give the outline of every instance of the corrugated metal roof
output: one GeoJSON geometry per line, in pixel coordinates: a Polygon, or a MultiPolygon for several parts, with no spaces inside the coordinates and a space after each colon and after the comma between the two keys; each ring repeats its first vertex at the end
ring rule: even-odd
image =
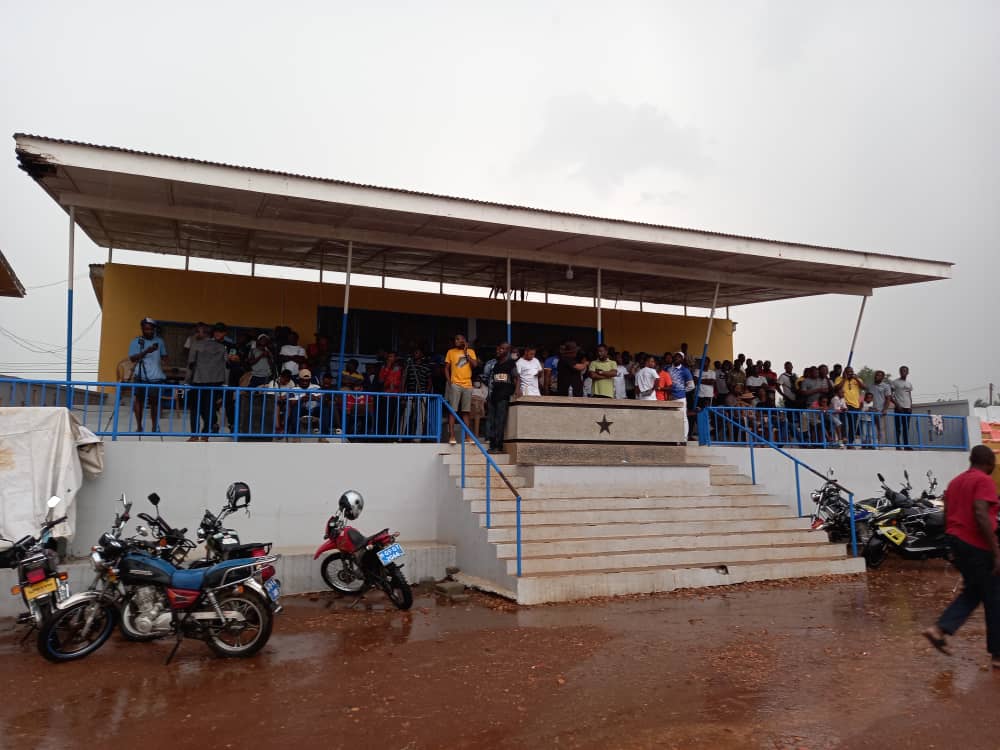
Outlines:
{"type": "MultiPolygon", "coordinates": [[[[759,237],[670,225],[538,208],[529,206],[453,196],[428,192],[334,179],[277,170],[266,169],[153,152],[18,132],[14,134],[14,138],[32,138],[53,143],[92,148],[121,153],[152,157],[208,166],[235,169],[274,176],[308,180],[323,183],[348,186],[399,194],[419,196],[468,204],[489,206],[506,209],[532,211],[551,216],[606,221],[619,224],[698,233],[703,235],[816,249],[846,252],[859,252],[833,246],[775,240],[770,238],[759,237]]],[[[907,257],[891,253],[862,251],[869,255],[888,258],[903,259],[907,257]]],[[[22,163],[20,168],[30,171],[22,163]]]]}

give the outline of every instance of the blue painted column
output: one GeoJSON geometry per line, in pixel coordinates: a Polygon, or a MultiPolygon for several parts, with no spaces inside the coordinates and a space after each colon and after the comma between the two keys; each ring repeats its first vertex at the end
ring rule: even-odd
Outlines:
{"type": "Polygon", "coordinates": [[[846,367],[850,367],[852,363],[854,351],[867,300],[868,296],[863,296],[858,318],[852,340],[846,367]]]}
{"type": "Polygon", "coordinates": [[[345,284],[340,348],[337,381],[337,390],[342,390],[342,379],[345,362],[346,343],[348,332],[349,302],[350,284],[353,248],[353,241],[348,241],[348,249],[345,284]]]}
{"type": "Polygon", "coordinates": [[[67,314],[66,337],[66,400],[67,408],[72,408],[72,389],[70,383],[72,378],[73,321],[75,254],[75,207],[70,205],[69,214],[68,265],[67,290],[67,314]]]}

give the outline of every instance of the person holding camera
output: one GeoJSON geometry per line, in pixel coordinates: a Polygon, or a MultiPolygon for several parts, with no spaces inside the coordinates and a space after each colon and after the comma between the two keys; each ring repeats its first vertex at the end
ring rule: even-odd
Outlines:
{"type": "Polygon", "coordinates": [[[141,335],[132,340],[129,347],[128,358],[133,363],[132,382],[140,386],[133,389],[133,409],[136,421],[135,432],[144,432],[143,415],[147,402],[149,406],[152,432],[159,432],[160,402],[163,384],[167,380],[162,366],[166,364],[168,354],[165,342],[156,333],[156,322],[147,316],[140,321],[141,335]]]}

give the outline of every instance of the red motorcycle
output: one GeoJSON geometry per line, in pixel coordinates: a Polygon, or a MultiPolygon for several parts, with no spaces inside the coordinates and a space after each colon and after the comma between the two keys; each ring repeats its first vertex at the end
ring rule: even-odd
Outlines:
{"type": "Polygon", "coordinates": [[[338,512],[328,520],[324,541],[314,555],[314,560],[334,549],[322,562],[321,575],[328,586],[344,595],[359,596],[372,589],[381,589],[398,609],[407,611],[412,605],[412,590],[401,570],[403,564],[394,562],[404,555],[404,549],[396,541],[399,532],[390,533],[386,528],[369,537],[345,523],[357,519],[364,507],[363,497],[357,491],[349,490],[339,498],[338,512]]]}

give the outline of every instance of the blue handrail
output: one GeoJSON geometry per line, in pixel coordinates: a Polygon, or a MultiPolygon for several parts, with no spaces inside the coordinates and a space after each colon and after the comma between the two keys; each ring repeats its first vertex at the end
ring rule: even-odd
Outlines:
{"type": "MultiPolygon", "coordinates": [[[[825,481],[830,481],[835,486],[848,495],[850,519],[852,555],[857,558],[857,547],[854,506],[854,493],[839,483],[834,481],[769,440],[756,434],[745,425],[733,419],[728,415],[717,411],[714,416],[731,424],[747,434],[747,443],[749,447],[752,479],[752,484],[757,485],[754,451],[755,443],[760,442],[778,453],[793,462],[795,473],[798,517],[803,517],[799,473],[800,466],[825,481]]],[[[709,417],[710,407],[698,413],[698,429],[700,434],[709,430],[709,417]]]]}
{"type": "Polygon", "coordinates": [[[504,474],[478,438],[467,426],[464,421],[447,400],[442,399],[441,404],[453,417],[457,425],[461,427],[459,438],[461,445],[461,487],[465,489],[466,475],[466,462],[465,458],[466,442],[466,437],[470,437],[472,442],[484,457],[486,464],[485,478],[486,514],[486,529],[491,528],[491,491],[490,472],[491,466],[515,498],[516,577],[522,576],[522,562],[521,541],[522,537],[521,520],[521,496],[511,482],[504,474]]]}

